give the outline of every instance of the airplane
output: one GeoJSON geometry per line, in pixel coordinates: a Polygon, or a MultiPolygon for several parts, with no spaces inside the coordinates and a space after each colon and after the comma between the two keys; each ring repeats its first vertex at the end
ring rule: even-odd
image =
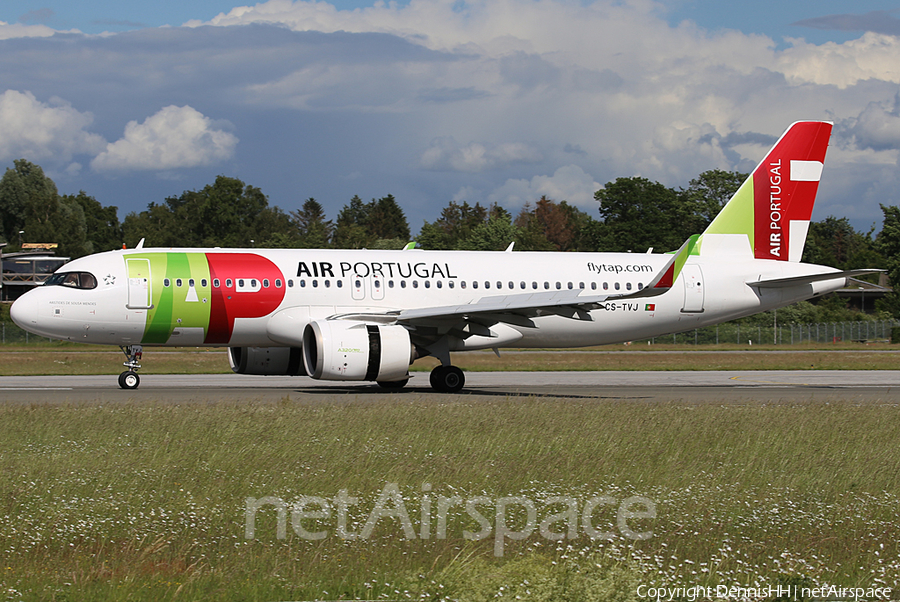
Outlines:
{"type": "Polygon", "coordinates": [[[396,250],[143,248],[143,240],[137,247],[82,257],[62,266],[43,284],[14,301],[10,314],[15,323],[31,333],[63,340],[120,346],[127,360],[117,382],[122,389],[138,388],[143,346],[191,346],[226,347],[233,372],[254,375],[305,375],[318,380],[373,381],[388,389],[406,386],[413,361],[431,355],[441,362],[430,374],[430,386],[438,392],[457,392],[465,386],[465,374],[451,363],[451,353],[470,350],[593,346],[661,336],[727,321],[825,294],[845,286],[846,278],[878,270],[843,270],[800,262],[832,128],[831,121],[802,121],[792,124],[702,234],[692,236],[674,253],[514,252],[512,244],[505,252],[396,250]]]}

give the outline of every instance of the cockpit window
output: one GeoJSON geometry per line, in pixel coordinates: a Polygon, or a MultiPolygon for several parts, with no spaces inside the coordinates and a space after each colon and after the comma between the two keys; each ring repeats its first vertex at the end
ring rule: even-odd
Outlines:
{"type": "Polygon", "coordinates": [[[80,289],[94,289],[97,285],[97,280],[93,274],[86,272],[57,272],[50,276],[46,281],[44,286],[63,286],[80,289]]]}

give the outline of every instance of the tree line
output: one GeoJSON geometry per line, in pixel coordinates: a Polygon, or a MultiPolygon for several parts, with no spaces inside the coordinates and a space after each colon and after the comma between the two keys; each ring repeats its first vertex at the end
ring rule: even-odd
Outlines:
{"type": "MultiPolygon", "coordinates": [[[[148,205],[146,210],[128,213],[120,223],[117,206],[105,206],[83,191],[75,195],[62,195],[40,166],[20,159],[0,177],[0,242],[8,242],[6,253],[17,250],[21,242],[57,242],[59,255],[73,257],[135,245],[144,238],[147,246],[210,247],[401,249],[413,238],[403,209],[391,194],[366,202],[355,195],[331,220],[320,202],[310,197],[289,213],[271,204],[261,189],[224,175],[200,190],[190,190],[148,205]]],[[[425,221],[414,241],[423,249],[503,250],[513,241],[516,250],[642,252],[653,246],[658,252],[677,249],[689,235],[703,231],[749,174],[710,169],[677,190],[642,177],[619,177],[596,192],[597,210],[594,216],[562,200],[558,201],[543,196],[514,215],[499,205],[450,201],[433,222],[425,221]]],[[[802,260],[843,269],[886,267],[892,282],[900,282],[900,207],[882,205],[884,224],[880,233],[855,231],[847,218],[830,217],[811,224],[802,260]]],[[[884,308],[900,317],[900,295],[895,295],[884,308]]]]}

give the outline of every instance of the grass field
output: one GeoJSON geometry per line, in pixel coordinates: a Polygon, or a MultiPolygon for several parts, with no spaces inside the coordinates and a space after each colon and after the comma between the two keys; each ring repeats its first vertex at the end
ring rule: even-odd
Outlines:
{"type": "MultiPolygon", "coordinates": [[[[491,351],[455,353],[453,362],[465,370],[484,371],[511,370],[523,371],[646,370],[837,370],[843,369],[864,370],[900,369],[900,346],[883,343],[848,343],[781,346],[749,346],[727,345],[703,346],[659,344],[651,346],[633,346],[615,345],[562,352],[554,350],[502,351],[499,359],[491,351]]],[[[0,376],[58,374],[117,374],[122,371],[123,354],[116,348],[65,343],[18,346],[0,346],[0,376]]],[[[225,349],[144,348],[144,374],[230,373],[225,349]]],[[[432,358],[424,358],[413,364],[412,371],[428,371],[438,363],[432,358]]]]}
{"type": "Polygon", "coordinates": [[[19,600],[565,600],[637,600],[638,586],[891,586],[900,582],[900,446],[900,408],[894,399],[870,405],[757,404],[617,403],[599,400],[509,399],[472,403],[463,397],[433,398],[405,395],[374,402],[310,402],[299,396],[273,404],[172,404],[168,402],[0,407],[0,599],[19,600]],[[347,508],[345,530],[363,534],[381,494],[383,512],[366,538],[342,539],[335,499],[343,491],[359,503],[347,508]],[[247,497],[286,503],[284,540],[279,538],[275,505],[265,505],[255,514],[253,538],[247,538],[247,497]],[[525,538],[501,538],[502,556],[497,556],[498,510],[503,497],[520,500],[504,507],[504,525],[525,538]],[[459,504],[444,512],[446,537],[440,540],[440,499],[473,502],[474,514],[459,504]],[[291,507],[306,495],[331,500],[331,515],[315,515],[323,506],[291,507]],[[589,524],[613,539],[588,538],[583,513],[594,500],[589,524]],[[526,501],[531,502],[546,533],[528,522],[526,501]],[[466,539],[465,532],[488,532],[484,539],[466,539]],[[411,533],[405,532],[400,506],[407,511],[411,533]],[[300,535],[322,531],[324,537],[313,541],[300,535]]]}

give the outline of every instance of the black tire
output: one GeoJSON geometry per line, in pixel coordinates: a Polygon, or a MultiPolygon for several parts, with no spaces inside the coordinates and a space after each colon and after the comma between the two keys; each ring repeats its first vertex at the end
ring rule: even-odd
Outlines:
{"type": "Polygon", "coordinates": [[[432,371],[431,376],[432,387],[438,392],[455,393],[461,390],[465,384],[465,377],[463,371],[459,368],[455,366],[439,366],[432,371]]]}
{"type": "Polygon", "coordinates": [[[407,378],[402,380],[396,381],[377,381],[377,384],[381,387],[387,389],[400,389],[406,386],[410,378],[407,378]]]}
{"type": "Polygon", "coordinates": [[[140,377],[136,372],[129,370],[120,374],[118,378],[118,383],[121,389],[137,389],[140,383],[140,377]]]}
{"type": "Polygon", "coordinates": [[[439,391],[440,387],[439,381],[441,377],[441,373],[444,369],[444,366],[439,365],[432,370],[430,374],[430,385],[434,390],[439,391]]]}

